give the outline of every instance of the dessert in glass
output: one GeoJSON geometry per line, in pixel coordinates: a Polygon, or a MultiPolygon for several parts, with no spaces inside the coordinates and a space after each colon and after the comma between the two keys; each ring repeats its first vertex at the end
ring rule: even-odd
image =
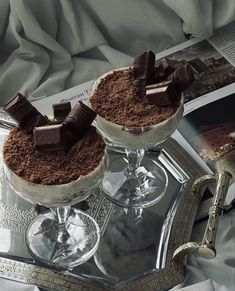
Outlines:
{"type": "Polygon", "coordinates": [[[87,198],[94,189],[99,185],[106,167],[107,157],[105,144],[101,135],[91,124],[95,117],[95,112],[79,101],[70,111],[69,106],[55,106],[54,115],[58,117],[52,121],[40,114],[24,96],[19,93],[5,105],[5,110],[18,122],[19,126],[11,130],[4,143],[3,150],[4,172],[9,183],[18,195],[32,203],[47,206],[51,210],[41,214],[35,218],[29,226],[26,235],[26,242],[31,254],[35,259],[52,266],[70,269],[88,260],[94,253],[99,245],[100,233],[99,227],[95,220],[87,214],[71,206],[87,198]]]}
{"type": "Polygon", "coordinates": [[[96,125],[99,129],[105,138],[112,146],[124,149],[125,155],[118,160],[110,163],[109,168],[105,174],[101,184],[104,195],[113,202],[121,206],[126,207],[142,208],[151,206],[162,198],[167,189],[168,179],[166,172],[162,166],[155,160],[151,159],[145,154],[146,150],[160,144],[169,137],[176,129],[179,121],[183,114],[183,105],[184,101],[182,91],[193,82],[193,77],[192,68],[187,64],[174,64],[169,60],[163,59],[158,66],[155,67],[155,53],[148,51],[135,56],[133,67],[122,68],[113,70],[105,74],[96,80],[91,89],[90,100],[91,107],[97,114],[96,121],[96,125]]]}

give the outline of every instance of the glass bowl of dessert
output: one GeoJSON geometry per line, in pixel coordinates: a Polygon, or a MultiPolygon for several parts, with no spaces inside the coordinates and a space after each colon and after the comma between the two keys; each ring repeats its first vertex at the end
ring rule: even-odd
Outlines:
{"type": "Polygon", "coordinates": [[[5,109],[20,125],[11,130],[6,139],[3,146],[3,167],[6,178],[10,185],[20,197],[34,204],[38,204],[51,209],[37,216],[29,226],[26,235],[26,243],[31,254],[34,258],[46,264],[61,268],[70,269],[88,260],[94,253],[98,246],[100,238],[99,226],[91,216],[71,206],[87,198],[98,186],[102,179],[107,163],[106,147],[103,139],[99,132],[91,124],[95,116],[94,112],[82,103],[77,103],[62,122],[50,122],[37,111],[23,95],[19,94],[6,104],[5,109]],[[76,125],[78,120],[83,125],[78,139],[78,128],[74,131],[70,129],[76,125]],[[38,121],[43,119],[43,125],[38,121]],[[26,125],[31,118],[30,125],[26,125]]]}
{"type": "Polygon", "coordinates": [[[97,113],[96,121],[96,125],[103,135],[106,141],[118,150],[123,149],[124,155],[122,155],[118,161],[110,162],[109,166],[103,178],[101,185],[104,194],[108,199],[117,204],[124,207],[132,207],[139,208],[148,207],[158,202],[165,194],[168,184],[168,178],[165,170],[159,163],[148,157],[147,150],[162,143],[175,131],[179,122],[183,115],[184,101],[182,90],[193,82],[193,77],[192,70],[188,64],[179,65],[172,64],[165,59],[155,68],[155,56],[153,52],[149,51],[140,54],[136,56],[132,67],[121,68],[113,70],[103,75],[95,81],[91,88],[90,99],[91,108],[97,113]]]}

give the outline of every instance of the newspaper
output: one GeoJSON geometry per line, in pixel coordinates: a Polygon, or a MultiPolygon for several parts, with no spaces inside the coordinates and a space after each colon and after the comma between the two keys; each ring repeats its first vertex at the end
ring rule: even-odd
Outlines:
{"type": "MultiPolygon", "coordinates": [[[[157,54],[155,59],[158,61],[163,58],[168,58],[177,62],[188,61],[192,67],[195,73],[195,80],[192,86],[184,92],[185,102],[184,117],[180,123],[178,129],[173,136],[208,173],[216,170],[212,162],[213,153],[213,148],[221,150],[228,150],[225,146],[234,146],[235,142],[235,119],[233,110],[234,106],[235,90],[235,22],[232,23],[222,28],[218,29],[210,39],[202,39],[194,38],[174,47],[157,54]],[[205,140],[208,133],[210,140],[204,142],[205,148],[200,145],[200,141],[205,140]],[[217,148],[215,143],[218,143],[217,148]],[[205,144],[207,142],[212,144],[205,144]]],[[[69,101],[73,104],[79,99],[86,103],[88,102],[89,93],[94,80],[87,82],[55,95],[50,96],[45,99],[38,100],[33,102],[38,109],[45,114],[52,115],[52,105],[56,103],[61,103],[69,101]]],[[[230,202],[233,198],[234,189],[231,186],[226,200],[230,202]]],[[[235,173],[234,169],[228,169],[234,172],[235,179],[235,173]]]]}

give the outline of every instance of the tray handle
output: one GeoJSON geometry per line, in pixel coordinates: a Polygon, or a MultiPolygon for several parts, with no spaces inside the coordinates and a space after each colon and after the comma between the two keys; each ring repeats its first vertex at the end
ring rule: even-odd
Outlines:
{"type": "Polygon", "coordinates": [[[232,175],[228,171],[224,171],[214,175],[206,175],[198,179],[195,183],[193,189],[193,195],[195,195],[205,186],[211,183],[216,182],[215,194],[213,200],[212,205],[209,209],[209,216],[203,238],[201,243],[195,242],[189,242],[182,245],[175,250],[172,259],[175,260],[181,258],[187,254],[195,252],[201,257],[207,259],[211,259],[215,258],[216,254],[216,250],[215,245],[216,237],[219,221],[223,211],[223,207],[228,189],[231,181],[232,175]]]}

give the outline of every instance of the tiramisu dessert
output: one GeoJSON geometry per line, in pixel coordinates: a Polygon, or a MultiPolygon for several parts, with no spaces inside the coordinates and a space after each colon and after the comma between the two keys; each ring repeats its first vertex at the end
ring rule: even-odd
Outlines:
{"type": "Polygon", "coordinates": [[[145,154],[144,150],[159,144],[169,137],[175,130],[183,113],[183,106],[184,102],[182,92],[194,81],[194,76],[190,65],[186,62],[183,64],[179,64],[167,59],[161,60],[159,64],[155,66],[155,55],[151,50],[137,55],[134,57],[134,63],[132,67],[118,69],[107,73],[99,78],[93,85],[91,90],[90,103],[93,110],[97,113],[96,124],[106,139],[113,145],[125,149],[125,155],[115,159],[115,164],[111,160],[109,167],[102,180],[101,186],[106,197],[114,203],[124,207],[132,207],[139,208],[148,207],[159,201],[166,192],[168,181],[168,177],[164,168],[152,157],[145,154]]]}
{"type": "Polygon", "coordinates": [[[53,105],[54,118],[50,119],[40,113],[22,94],[19,93],[7,103],[4,108],[18,123],[18,127],[11,130],[4,144],[3,151],[4,171],[9,183],[22,198],[34,203],[51,208],[52,211],[44,212],[37,216],[30,224],[27,230],[25,241],[31,254],[38,260],[44,263],[58,267],[71,268],[87,261],[95,252],[99,244],[100,232],[97,222],[89,215],[76,208],[70,208],[70,206],[85,199],[91,192],[100,183],[106,168],[106,147],[102,137],[95,128],[91,125],[96,116],[94,111],[81,102],[77,102],[72,109],[70,103],[53,105]]]}
{"type": "Polygon", "coordinates": [[[181,93],[193,82],[194,76],[190,65],[186,63],[179,65],[174,63],[170,60],[166,59],[161,60],[159,65],[155,66],[155,53],[148,51],[135,56],[133,67],[117,69],[107,73],[99,78],[92,87],[90,100],[91,106],[97,114],[96,122],[97,126],[110,141],[117,146],[133,149],[151,147],[163,141],[174,132],[183,113],[183,98],[181,93]]]}
{"type": "Polygon", "coordinates": [[[95,188],[102,178],[105,169],[106,159],[106,155],[105,144],[101,135],[97,132],[96,128],[91,125],[96,115],[94,111],[81,102],[76,103],[71,111],[70,103],[54,105],[54,119],[50,120],[44,116],[22,95],[19,93],[5,105],[5,110],[18,122],[19,126],[11,130],[4,144],[3,153],[5,172],[7,177],[11,184],[24,199],[49,207],[56,207],[62,205],[72,205],[82,200],[88,195],[91,190],[95,188]]]}

